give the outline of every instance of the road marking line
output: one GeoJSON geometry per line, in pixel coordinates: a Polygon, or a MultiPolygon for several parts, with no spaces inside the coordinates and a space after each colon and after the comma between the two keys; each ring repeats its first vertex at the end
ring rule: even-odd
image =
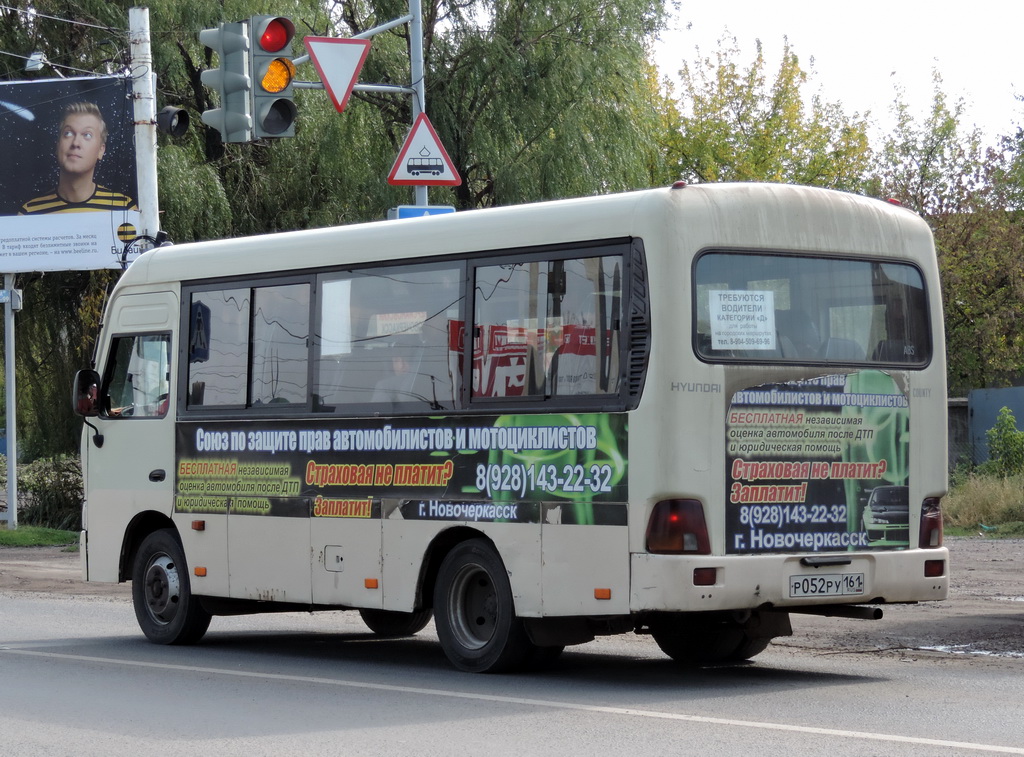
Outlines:
{"type": "Polygon", "coordinates": [[[138,661],[0,647],[0,652],[8,654],[143,668],[299,683],[311,683],[338,687],[522,705],[592,713],[596,713],[703,724],[728,726],[824,736],[939,747],[1005,754],[1024,755],[1024,748],[867,732],[711,717],[632,708],[596,705],[529,698],[355,681],[308,676],[267,673],[185,665],[138,661]]]}

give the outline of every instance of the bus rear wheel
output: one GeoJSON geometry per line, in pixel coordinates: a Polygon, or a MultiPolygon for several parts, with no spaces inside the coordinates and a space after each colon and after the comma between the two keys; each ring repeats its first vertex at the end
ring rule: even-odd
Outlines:
{"type": "Polygon", "coordinates": [[[720,617],[708,619],[679,616],[669,616],[650,623],[651,635],[662,651],[679,664],[695,667],[738,662],[750,659],[765,650],[772,638],[751,634],[748,623],[742,623],[730,617],[720,617]]]}
{"type": "Polygon", "coordinates": [[[155,643],[170,645],[192,644],[200,640],[210,625],[211,615],[203,609],[198,598],[192,595],[183,549],[173,531],[165,529],[150,533],[142,542],[134,559],[132,575],[132,589],[134,609],[140,627],[148,639],[155,643]]]}
{"type": "Polygon", "coordinates": [[[468,672],[505,672],[531,664],[536,648],[529,638],[522,620],[516,616],[511,588],[505,566],[493,547],[484,539],[473,539],[457,545],[444,559],[439,569],[434,594],[435,626],[444,652],[455,667],[468,672]]]}
{"type": "Polygon", "coordinates": [[[362,609],[358,611],[362,619],[372,632],[380,636],[391,637],[413,636],[424,628],[432,617],[432,610],[428,609],[411,612],[390,611],[375,609],[362,609]]]}

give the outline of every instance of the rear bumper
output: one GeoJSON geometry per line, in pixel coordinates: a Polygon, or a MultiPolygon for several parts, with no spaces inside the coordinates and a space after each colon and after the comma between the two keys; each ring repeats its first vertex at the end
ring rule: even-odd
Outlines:
{"type": "Polygon", "coordinates": [[[751,609],[767,606],[782,608],[817,605],[893,603],[942,600],[947,597],[949,585],[949,554],[946,548],[936,549],[841,553],[835,555],[850,560],[849,564],[814,568],[801,564],[801,559],[810,555],[676,556],[635,553],[632,557],[630,611],[705,611],[751,609]],[[816,577],[863,573],[864,587],[863,593],[836,596],[790,597],[791,579],[796,576],[816,577]],[[714,585],[696,587],[693,582],[694,569],[713,568],[717,571],[714,585]],[[945,563],[940,577],[925,577],[925,562],[939,560],[945,563]]]}

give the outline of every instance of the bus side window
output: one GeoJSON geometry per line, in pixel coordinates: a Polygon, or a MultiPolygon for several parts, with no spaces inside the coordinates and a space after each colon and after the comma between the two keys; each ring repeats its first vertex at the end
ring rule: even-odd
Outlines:
{"type": "Polygon", "coordinates": [[[246,286],[193,292],[192,296],[188,359],[188,407],[244,407],[246,403],[251,311],[251,289],[246,286]]]}
{"type": "Polygon", "coordinates": [[[167,414],[170,370],[170,340],[168,334],[123,336],[116,338],[112,344],[111,357],[101,399],[104,415],[117,418],[162,417],[167,414]]]}
{"type": "Polygon", "coordinates": [[[252,353],[251,357],[249,394],[251,404],[256,405],[287,403],[303,404],[307,397],[307,374],[310,290],[306,283],[292,285],[257,287],[252,289],[253,316],[251,330],[252,353]]]}
{"type": "Polygon", "coordinates": [[[389,404],[388,410],[419,412],[455,408],[460,375],[451,366],[450,332],[454,324],[462,324],[462,270],[449,264],[364,269],[322,277],[319,284],[320,312],[314,333],[318,335],[315,384],[316,408],[327,412],[340,411],[352,406],[389,404]]]}
{"type": "Polygon", "coordinates": [[[524,263],[481,266],[476,269],[475,333],[473,359],[473,398],[577,396],[618,393],[620,376],[619,353],[620,345],[622,260],[617,256],[597,256],[585,258],[544,260],[524,263]]]}

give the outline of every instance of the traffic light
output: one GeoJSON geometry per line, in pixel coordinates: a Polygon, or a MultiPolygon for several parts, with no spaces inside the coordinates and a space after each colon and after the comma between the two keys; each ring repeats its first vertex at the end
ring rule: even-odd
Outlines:
{"type": "Polygon", "coordinates": [[[199,36],[202,43],[219,55],[219,68],[203,71],[201,75],[202,82],[217,91],[220,97],[220,108],[204,111],[201,117],[203,122],[219,131],[224,142],[250,142],[253,138],[251,91],[252,87],[249,52],[250,43],[245,22],[223,23],[218,27],[201,31],[199,36]]]}
{"type": "Polygon", "coordinates": [[[293,81],[297,72],[293,62],[291,44],[295,31],[294,25],[288,18],[272,16],[252,16],[249,21],[250,48],[249,53],[253,81],[252,96],[253,138],[294,136],[297,111],[293,98],[293,81]]]}
{"type": "Polygon", "coordinates": [[[157,115],[157,126],[160,131],[174,137],[179,137],[184,135],[188,130],[190,119],[186,110],[173,106],[165,106],[157,115]]]}

